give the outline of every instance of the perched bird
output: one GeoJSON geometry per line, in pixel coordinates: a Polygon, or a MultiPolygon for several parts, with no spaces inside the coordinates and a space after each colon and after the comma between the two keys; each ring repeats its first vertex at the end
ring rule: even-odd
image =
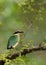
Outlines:
{"type": "Polygon", "coordinates": [[[18,32],[14,32],[12,36],[9,38],[7,46],[7,49],[13,49],[19,44],[20,40],[20,33],[23,33],[23,31],[16,31],[18,32]]]}

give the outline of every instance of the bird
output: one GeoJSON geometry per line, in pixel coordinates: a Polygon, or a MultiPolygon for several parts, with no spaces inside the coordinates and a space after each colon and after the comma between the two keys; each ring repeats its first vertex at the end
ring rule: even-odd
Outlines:
{"type": "Polygon", "coordinates": [[[20,41],[20,34],[25,32],[21,31],[16,31],[16,33],[15,31],[11,37],[9,37],[7,47],[7,49],[12,49],[16,48],[16,45],[17,47],[20,41]]]}

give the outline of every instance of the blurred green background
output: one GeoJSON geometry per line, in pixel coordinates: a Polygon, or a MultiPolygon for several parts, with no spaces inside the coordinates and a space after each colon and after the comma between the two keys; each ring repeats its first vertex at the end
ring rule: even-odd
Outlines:
{"type": "MultiPolygon", "coordinates": [[[[20,30],[24,31],[24,34],[20,36],[22,36],[21,40],[22,38],[21,43],[21,44],[16,48],[20,50],[25,47],[25,48],[29,48],[37,46],[42,42],[45,40],[46,40],[46,0],[0,0],[0,53],[2,53],[6,51],[7,51],[7,45],[9,37],[14,33],[12,32],[18,31],[16,30],[20,30]]],[[[46,52],[39,52],[34,54],[33,52],[33,55],[29,54],[34,57],[31,57],[31,58],[33,61],[34,62],[30,61],[34,64],[27,64],[29,65],[46,65],[46,62],[44,60],[46,60],[46,52]],[[37,55],[41,54],[39,55],[42,55],[37,57],[37,55]],[[42,61],[44,61],[44,63],[42,63],[42,61]],[[36,56],[34,56],[35,54],[36,56]],[[41,61],[41,64],[40,63],[41,61]]],[[[26,63],[25,65],[27,65],[26,63]]]]}

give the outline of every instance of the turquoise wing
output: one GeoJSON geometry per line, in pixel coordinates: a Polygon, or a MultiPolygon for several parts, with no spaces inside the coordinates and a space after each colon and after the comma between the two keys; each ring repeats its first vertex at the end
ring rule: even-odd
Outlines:
{"type": "Polygon", "coordinates": [[[18,41],[18,39],[17,34],[16,36],[12,36],[9,38],[7,48],[9,48],[10,50],[11,46],[15,45],[18,41]]]}

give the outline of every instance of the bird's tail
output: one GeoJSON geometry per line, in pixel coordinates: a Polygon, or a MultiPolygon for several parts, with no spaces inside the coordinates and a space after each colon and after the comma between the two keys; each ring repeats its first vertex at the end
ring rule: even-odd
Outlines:
{"type": "Polygon", "coordinates": [[[11,47],[7,46],[7,49],[12,49],[12,45],[11,47]]]}

